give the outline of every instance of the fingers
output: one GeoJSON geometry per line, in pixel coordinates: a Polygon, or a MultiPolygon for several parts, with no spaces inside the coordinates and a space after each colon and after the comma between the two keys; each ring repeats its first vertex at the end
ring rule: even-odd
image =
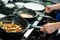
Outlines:
{"type": "Polygon", "coordinates": [[[46,7],[45,11],[46,13],[50,13],[51,11],[52,10],[48,7],[46,7]]]}
{"type": "Polygon", "coordinates": [[[53,33],[56,29],[55,28],[54,24],[52,23],[48,23],[46,24],[43,25],[43,28],[39,29],[41,30],[39,31],[46,32],[49,34],[53,33]]]}
{"type": "Polygon", "coordinates": [[[46,32],[46,30],[45,25],[48,25],[46,24],[44,24],[43,26],[42,24],[42,29],[41,27],[40,31],[45,32],[46,32]]]}
{"type": "Polygon", "coordinates": [[[45,28],[44,27],[40,29],[40,31],[45,32],[45,28]]]}
{"type": "Polygon", "coordinates": [[[41,28],[40,31],[45,32],[49,34],[51,34],[53,32],[51,31],[50,30],[46,25],[45,27],[41,28]]]}
{"type": "Polygon", "coordinates": [[[52,6],[46,6],[45,11],[46,13],[50,13],[52,10],[52,6]]]}

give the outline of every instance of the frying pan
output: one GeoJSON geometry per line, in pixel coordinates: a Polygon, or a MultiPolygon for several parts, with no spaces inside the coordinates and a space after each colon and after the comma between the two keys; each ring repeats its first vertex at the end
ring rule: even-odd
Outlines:
{"type": "MultiPolygon", "coordinates": [[[[23,26],[23,31],[19,32],[9,32],[9,33],[4,30],[0,27],[0,36],[5,39],[13,39],[11,38],[16,39],[20,38],[29,27],[28,25],[29,23],[24,19],[20,17],[16,16],[8,16],[3,18],[0,20],[0,22],[1,20],[4,24],[6,21],[7,20],[11,21],[11,23],[19,24],[23,26]]],[[[8,23],[8,22],[7,21],[7,23],[8,23]]]]}
{"type": "Polygon", "coordinates": [[[21,17],[26,15],[23,15],[21,16],[21,14],[29,14],[26,16],[31,15],[32,17],[29,16],[29,17],[22,17],[29,21],[28,22],[33,21],[37,18],[38,15],[37,14],[35,11],[29,9],[23,8],[17,10],[15,14],[16,14],[21,17]],[[30,18],[29,18],[30,17],[30,18]]]}

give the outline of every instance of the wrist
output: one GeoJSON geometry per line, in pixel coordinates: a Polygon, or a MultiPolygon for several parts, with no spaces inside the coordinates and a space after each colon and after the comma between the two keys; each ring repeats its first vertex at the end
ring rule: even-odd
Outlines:
{"type": "Polygon", "coordinates": [[[56,6],[55,5],[51,5],[51,10],[55,10],[56,8],[56,6]]]}

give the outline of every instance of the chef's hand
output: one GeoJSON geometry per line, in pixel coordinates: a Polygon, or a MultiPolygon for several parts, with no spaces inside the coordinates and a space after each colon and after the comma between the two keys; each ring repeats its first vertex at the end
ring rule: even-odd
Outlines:
{"type": "Polygon", "coordinates": [[[58,27],[57,23],[46,23],[48,24],[44,24],[43,26],[44,27],[40,29],[40,31],[47,32],[49,34],[53,33],[54,32],[58,29],[58,27]]]}
{"type": "Polygon", "coordinates": [[[51,5],[47,6],[46,5],[45,12],[48,13],[49,13],[53,11],[53,6],[51,5]]]}

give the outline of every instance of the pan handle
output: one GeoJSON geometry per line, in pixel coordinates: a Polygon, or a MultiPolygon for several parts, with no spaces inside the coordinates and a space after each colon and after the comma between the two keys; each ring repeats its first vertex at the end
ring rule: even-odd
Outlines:
{"type": "MultiPolygon", "coordinates": [[[[31,27],[40,29],[44,27],[41,26],[37,26],[31,25],[31,27]]],[[[43,32],[45,33],[41,36],[44,37],[45,37],[47,33],[48,32],[43,32]]]]}

